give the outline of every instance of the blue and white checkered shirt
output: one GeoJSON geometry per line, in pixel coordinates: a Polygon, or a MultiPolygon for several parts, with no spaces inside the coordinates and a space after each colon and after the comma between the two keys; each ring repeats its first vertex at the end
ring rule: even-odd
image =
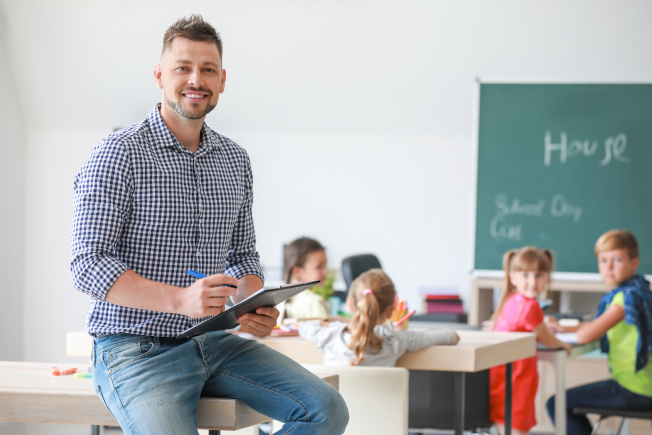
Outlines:
{"type": "Polygon", "coordinates": [[[74,184],[74,207],[72,231],[71,268],[75,288],[91,296],[86,326],[87,332],[94,337],[122,332],[163,337],[173,337],[202,320],[174,314],[122,307],[105,301],[106,294],[116,279],[129,268],[146,279],[186,288],[195,280],[185,272],[191,268],[209,275],[222,273],[238,278],[250,274],[263,276],[256,247],[252,211],[253,192],[251,165],[246,151],[227,138],[218,134],[204,124],[199,148],[194,155],[178,142],[162,120],[158,104],[143,121],[107,136],[96,146],[76,177],[74,184]]]}

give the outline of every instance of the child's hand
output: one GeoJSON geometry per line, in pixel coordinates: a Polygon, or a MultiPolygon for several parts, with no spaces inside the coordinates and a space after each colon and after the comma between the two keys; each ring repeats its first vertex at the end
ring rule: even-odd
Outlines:
{"type": "Polygon", "coordinates": [[[394,326],[395,330],[407,330],[408,328],[407,322],[404,322],[398,325],[395,324],[395,322],[394,322],[394,326]]]}
{"type": "Polygon", "coordinates": [[[482,322],[482,331],[493,331],[494,325],[494,321],[488,320],[482,322]]]}
{"type": "Polygon", "coordinates": [[[547,328],[553,333],[563,332],[564,328],[563,327],[559,325],[558,320],[551,316],[545,316],[544,319],[544,324],[545,322],[547,328]]]}
{"type": "Polygon", "coordinates": [[[566,351],[568,356],[570,356],[571,352],[572,352],[572,348],[571,344],[567,343],[564,343],[563,347],[566,351]]]}

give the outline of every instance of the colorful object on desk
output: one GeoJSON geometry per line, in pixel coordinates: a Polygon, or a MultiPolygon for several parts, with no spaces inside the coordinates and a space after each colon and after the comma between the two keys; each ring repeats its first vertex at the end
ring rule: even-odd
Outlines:
{"type": "MultiPolygon", "coordinates": [[[[188,269],[187,274],[200,279],[205,278],[208,276],[200,272],[192,270],[189,270],[188,269]]],[[[222,284],[218,286],[222,286],[234,288],[236,288],[238,287],[230,284],[222,284]]]]}
{"type": "Polygon", "coordinates": [[[74,376],[76,378],[92,378],[92,373],[75,373],[74,376]]]}
{"type": "Polygon", "coordinates": [[[52,374],[56,376],[69,375],[75,373],[77,370],[77,368],[73,368],[64,370],[60,370],[56,367],[52,365],[51,370],[52,374]]]}
{"type": "Polygon", "coordinates": [[[414,313],[414,311],[408,315],[407,303],[403,300],[399,300],[397,295],[394,305],[394,310],[391,317],[388,321],[392,321],[394,326],[397,326],[407,321],[414,313]]]}
{"type": "Polygon", "coordinates": [[[400,325],[406,321],[416,313],[416,310],[412,310],[412,311],[403,317],[399,320],[393,323],[395,327],[400,325]]]}
{"type": "Polygon", "coordinates": [[[451,288],[420,288],[418,292],[424,296],[424,313],[429,314],[463,314],[464,312],[463,303],[459,296],[459,292],[455,289],[451,288]]]}

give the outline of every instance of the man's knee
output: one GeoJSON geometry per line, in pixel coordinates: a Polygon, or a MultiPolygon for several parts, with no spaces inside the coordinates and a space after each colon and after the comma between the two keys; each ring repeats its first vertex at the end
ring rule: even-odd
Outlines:
{"type": "Polygon", "coordinates": [[[324,429],[320,433],[337,435],[343,433],[349,421],[349,414],[347,405],[339,392],[333,388],[329,388],[320,394],[320,399],[317,406],[318,409],[314,409],[310,414],[314,417],[312,423],[324,429]]]}

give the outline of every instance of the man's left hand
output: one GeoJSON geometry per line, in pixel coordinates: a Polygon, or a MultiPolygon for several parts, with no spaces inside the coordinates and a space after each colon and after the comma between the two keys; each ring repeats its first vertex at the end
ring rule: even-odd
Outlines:
{"type": "Polygon", "coordinates": [[[278,310],[274,307],[264,307],[256,309],[256,313],[249,313],[242,316],[237,321],[248,330],[247,331],[255,336],[262,337],[269,335],[272,329],[276,326],[278,318],[280,314],[278,310]]]}

